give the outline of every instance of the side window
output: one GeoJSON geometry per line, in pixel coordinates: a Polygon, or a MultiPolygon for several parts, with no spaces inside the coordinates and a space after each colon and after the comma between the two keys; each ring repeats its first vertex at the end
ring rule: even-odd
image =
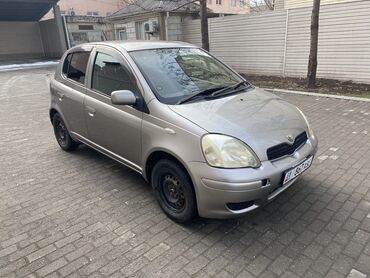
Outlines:
{"type": "Polygon", "coordinates": [[[68,78],[78,82],[82,84],[84,84],[85,80],[86,70],[87,65],[90,54],[90,52],[77,52],[73,53],[70,53],[66,58],[63,67],[63,74],[68,78]]]}
{"type": "Polygon", "coordinates": [[[109,96],[110,96],[113,91],[120,90],[129,90],[137,94],[138,90],[135,79],[134,77],[126,65],[123,64],[112,56],[99,52],[96,57],[93,70],[92,79],[92,89],[96,90],[109,96]]]}

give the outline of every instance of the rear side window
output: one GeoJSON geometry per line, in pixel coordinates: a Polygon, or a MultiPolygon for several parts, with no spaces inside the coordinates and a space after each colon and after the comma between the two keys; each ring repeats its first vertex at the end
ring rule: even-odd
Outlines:
{"type": "Polygon", "coordinates": [[[99,52],[96,57],[93,70],[92,79],[92,87],[93,89],[110,96],[113,91],[120,90],[129,90],[135,93],[138,93],[138,88],[134,77],[126,64],[124,64],[113,57],[109,55],[99,52]]]}
{"type": "Polygon", "coordinates": [[[75,53],[70,53],[66,58],[63,67],[63,73],[66,77],[82,84],[86,83],[85,82],[85,78],[87,65],[90,54],[90,52],[73,52],[75,53]]]}

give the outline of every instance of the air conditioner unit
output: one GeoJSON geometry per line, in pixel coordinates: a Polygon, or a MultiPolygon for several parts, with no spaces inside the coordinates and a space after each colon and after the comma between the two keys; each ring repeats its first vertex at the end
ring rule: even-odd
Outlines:
{"type": "Polygon", "coordinates": [[[69,9],[71,10],[68,10],[68,15],[71,16],[75,16],[76,14],[74,10],[73,9],[69,9]]]}
{"type": "Polygon", "coordinates": [[[153,22],[149,21],[144,23],[144,30],[147,34],[148,33],[152,34],[158,32],[158,26],[156,22],[153,22]]]}

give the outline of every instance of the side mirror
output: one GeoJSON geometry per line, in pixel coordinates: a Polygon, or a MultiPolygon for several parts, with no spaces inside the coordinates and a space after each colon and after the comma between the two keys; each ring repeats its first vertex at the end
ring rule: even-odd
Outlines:
{"type": "Polygon", "coordinates": [[[111,96],[111,100],[112,104],[119,105],[132,105],[136,104],[137,100],[137,99],[134,93],[129,90],[120,90],[112,92],[111,96]]]}

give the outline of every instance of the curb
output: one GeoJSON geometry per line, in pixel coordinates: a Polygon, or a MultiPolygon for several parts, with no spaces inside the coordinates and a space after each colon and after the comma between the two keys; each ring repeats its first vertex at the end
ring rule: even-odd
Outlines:
{"type": "Polygon", "coordinates": [[[302,95],[314,96],[318,97],[333,98],[338,99],[355,101],[370,102],[370,98],[353,97],[347,96],[336,95],[328,94],[316,93],[301,91],[297,91],[281,89],[276,89],[262,88],[265,89],[267,91],[275,93],[288,93],[302,95]]]}

